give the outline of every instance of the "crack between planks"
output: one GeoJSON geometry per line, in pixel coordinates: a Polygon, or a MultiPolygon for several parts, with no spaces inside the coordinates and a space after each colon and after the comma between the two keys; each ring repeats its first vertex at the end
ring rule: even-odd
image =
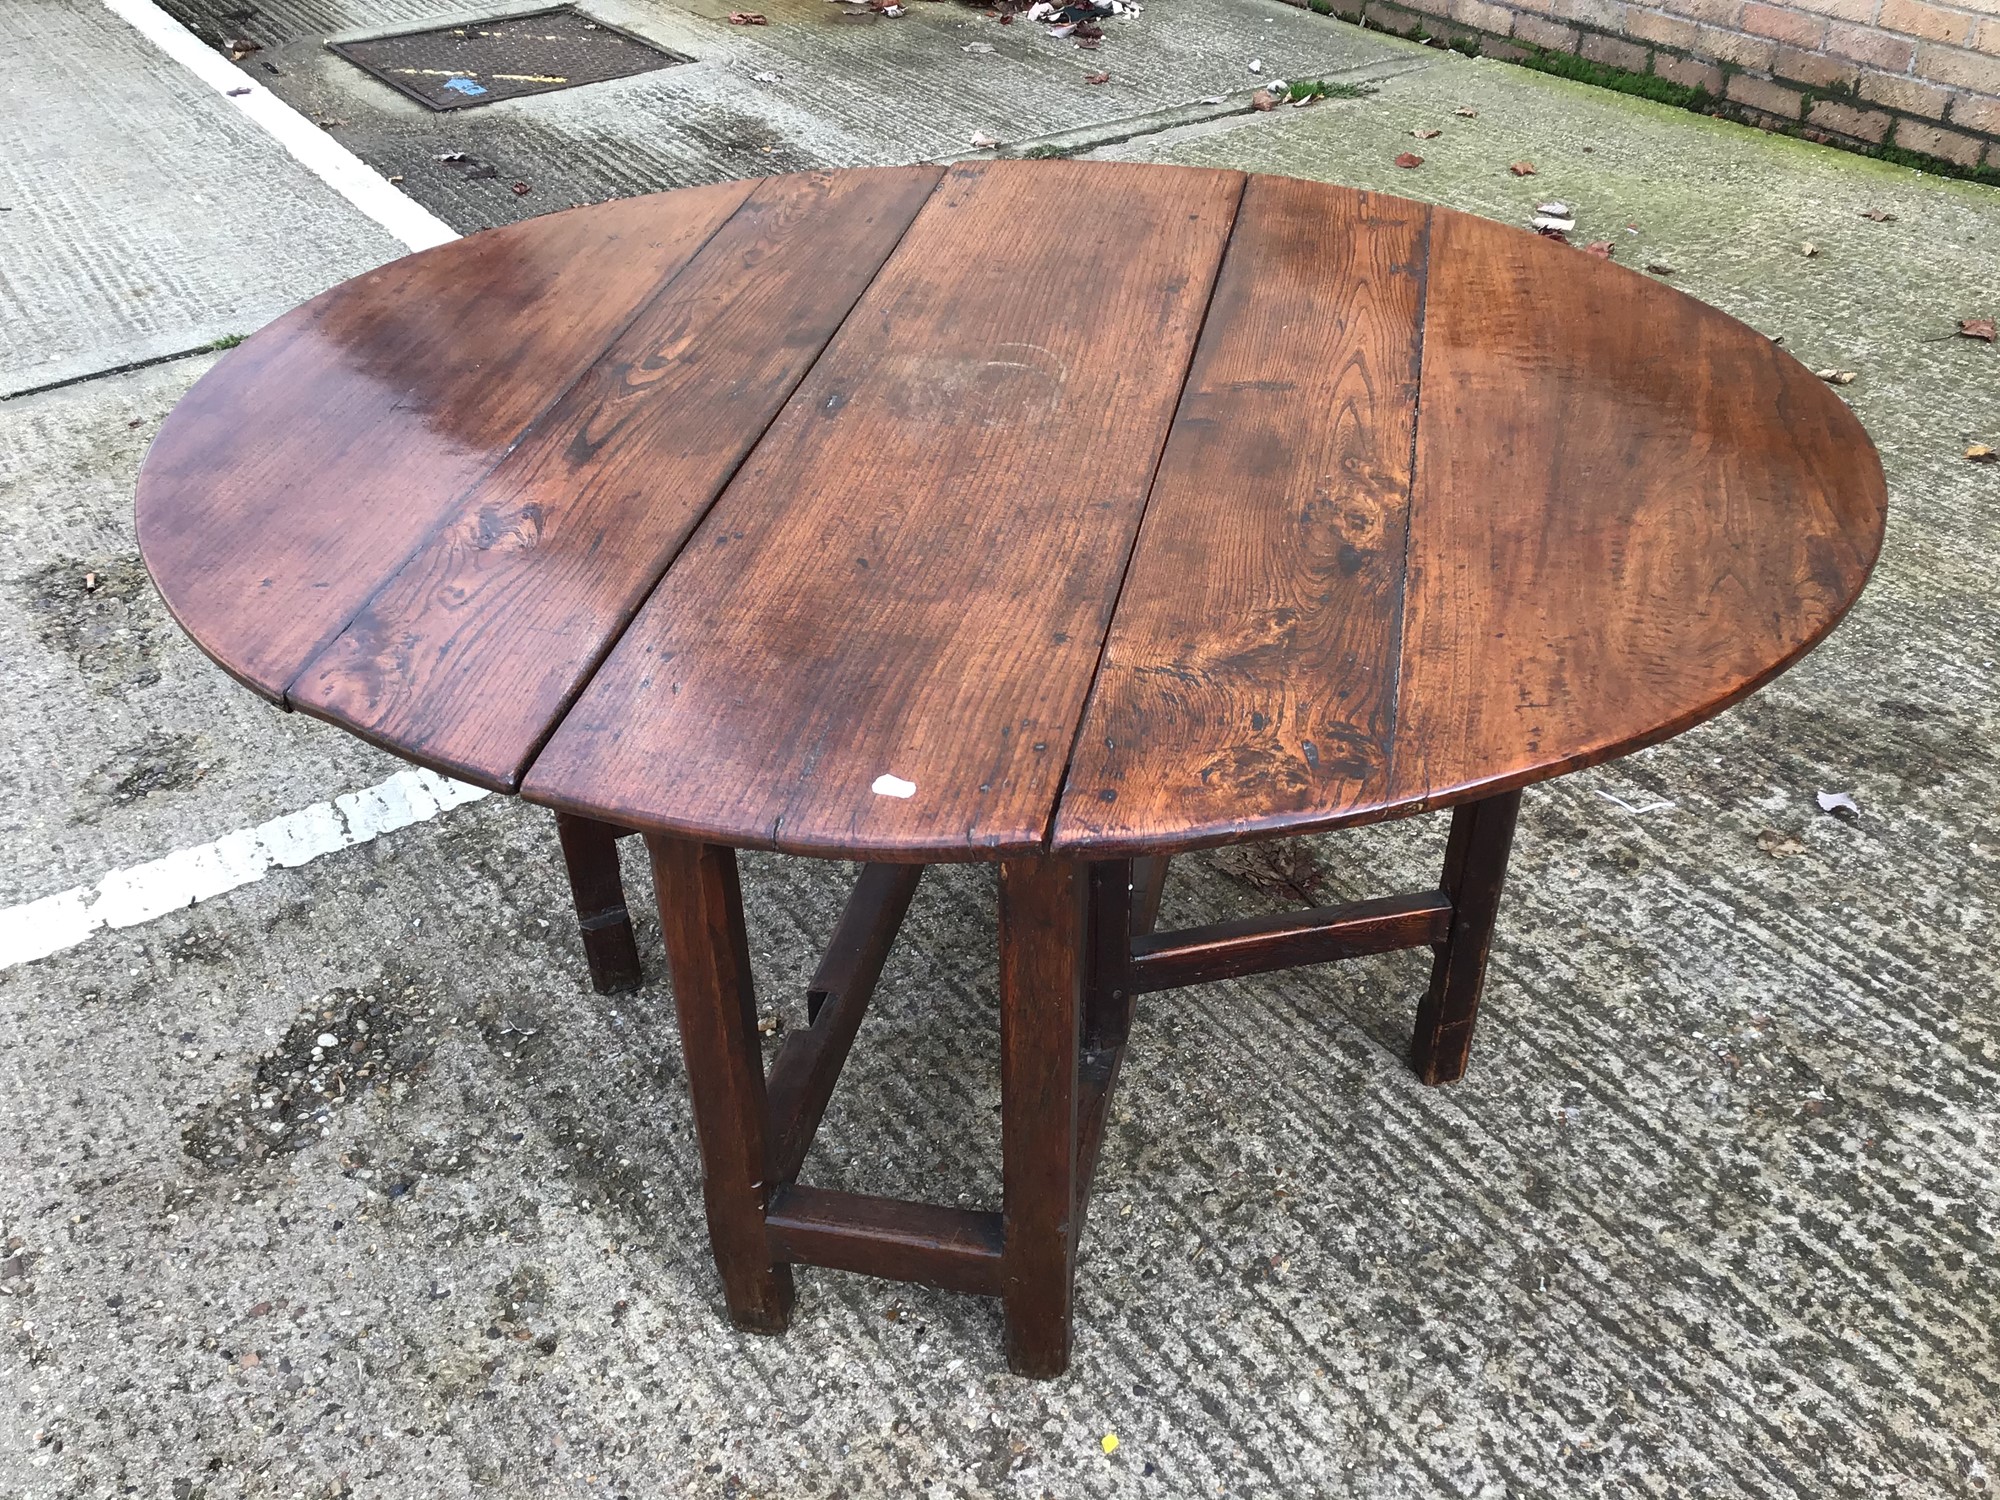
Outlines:
{"type": "MultiPolygon", "coordinates": [[[[313,644],[296,670],[287,679],[277,701],[287,711],[294,711],[291,693],[321,656],[337,643],[463,509],[464,503],[486,483],[506,460],[599,365],[631,328],[666,294],[757,193],[754,185],[727,216],[722,217],[688,256],[653,292],[641,298],[630,315],[611,332],[593,358],[571,379],[556,390],[483,470],[475,476],[440,510],[436,519],[339,626],[313,644]]],[[[350,729],[345,722],[328,719],[350,729]]]]}
{"type": "Polygon", "coordinates": [[[1393,799],[1396,790],[1397,758],[1400,741],[1400,717],[1405,658],[1405,637],[1409,603],[1410,567],[1413,558],[1419,446],[1424,382],[1424,364],[1434,227],[1437,208],[1429,205],[1426,210],[1418,260],[1420,277],[1412,364],[1416,390],[1413,394],[1409,447],[1409,473],[1404,522],[1405,533],[1392,654],[1394,675],[1390,691],[1389,730],[1385,771],[1385,799],[1393,799]]]}
{"type": "MultiPolygon", "coordinates": [[[[863,286],[751,442],[718,485],[712,498],[689,528],[680,546],[664,561],[625,620],[607,635],[593,658],[518,765],[514,778],[514,788],[524,785],[540,755],[683,555],[694,545],[742,470],[784,414],[852,317],[854,311],[901,251],[907,236],[933,200],[951,168],[941,165],[928,193],[910,217],[874,273],[863,286]]],[[[775,849],[782,812],[771,828],[771,847],[775,849]]]]}
{"type": "Polygon", "coordinates": [[[1182,412],[1218,290],[1241,219],[1242,206],[1253,174],[1242,173],[1228,233],[1217,259],[1174,406],[1159,440],[1139,514],[1131,531],[1091,677],[1081,705],[1054,799],[1038,846],[1045,855],[1052,849],[1056,823],[1069,794],[1075,756],[1096,698],[1118,612],[1144,530],[1164,456],[1182,412]]]}

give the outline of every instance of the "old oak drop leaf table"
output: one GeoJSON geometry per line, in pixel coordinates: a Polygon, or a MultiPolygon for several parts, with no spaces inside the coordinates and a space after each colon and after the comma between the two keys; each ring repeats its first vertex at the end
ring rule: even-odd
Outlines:
{"type": "Polygon", "coordinates": [[[693,1099],[713,1248],[732,1317],[752,1329],[786,1326],[795,1262],[856,1270],[1002,1298],[1013,1368],[1046,1377],[1069,1361],[1074,1257],[1135,994],[1397,948],[1435,952],[1410,1055],[1428,1082],[1463,1072],[1521,787],[1673,735],[1737,700],[1808,651],[1857,598],[1880,544],[1886,504],[1879,462],[1848,408],[1771,341],[1671,289],[1549,241],[1445,209],[1301,181],[1175,167],[999,162],[779,177],[606,203],[476,235],[355,278],[281,319],[216,365],[169,418],[139,481],[140,542],[162,595],[194,639],[241,682],[434,769],[556,809],[599,984],[636,977],[612,838],[639,829],[649,845],[693,1099]],[[999,862],[1003,1209],[992,1213],[813,1189],[797,1176],[924,864],[999,862]],[[1438,889],[1164,934],[1152,930],[1167,855],[1227,841],[1329,828],[1454,807],[1438,889]],[[739,847],[865,862],[797,1030],[763,1069],[735,859],[739,847]]]}

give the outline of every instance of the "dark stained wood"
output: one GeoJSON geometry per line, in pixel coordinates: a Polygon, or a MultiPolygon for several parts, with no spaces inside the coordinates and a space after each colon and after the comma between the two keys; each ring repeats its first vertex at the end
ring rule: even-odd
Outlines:
{"type": "Polygon", "coordinates": [[[891,1278],[963,1293],[998,1297],[1002,1288],[1003,1238],[1001,1214],[790,1185],[775,1193],[766,1220],[769,1251],[774,1259],[891,1278]]]}
{"type": "Polygon", "coordinates": [[[1454,809],[1442,883],[1453,907],[1449,929],[1435,959],[1430,985],[1418,1009],[1411,1050],[1412,1067],[1427,1085],[1456,1081],[1465,1071],[1521,796],[1514,790],[1454,809]]]}
{"type": "Polygon", "coordinates": [[[1707,718],[1782,670],[1828,631],[1860,591],[1880,545],[1886,500],[1879,462],[1849,408],[1789,354],[1715,310],[1614,264],[1585,265],[1564,246],[1440,208],[1434,218],[1395,763],[1384,807],[1425,806],[1518,785],[1626,752],[1707,718]]]}
{"type": "Polygon", "coordinates": [[[809,1027],[786,1038],[772,1064],[767,1079],[773,1181],[784,1183],[795,1177],[807,1154],[925,866],[875,864],[863,868],[808,992],[809,1027]]]}
{"type": "Polygon", "coordinates": [[[765,1212],[771,1177],[766,1136],[766,1098],[752,979],[734,850],[649,834],[648,840],[704,1172],[704,1197],[713,1251],[731,1316],[739,1327],[762,1332],[781,1332],[789,1322],[795,1293],[789,1265],[773,1258],[766,1241],[765,1212]]]}
{"type": "Polygon", "coordinates": [[[1082,1029],[1087,934],[1088,878],[1079,861],[1003,860],[1000,869],[1000,968],[1002,1117],[1005,1256],[1002,1292],[1009,1364],[1015,1373],[1048,1379],[1065,1371],[1070,1358],[1075,1261],[1083,1165],[1080,1153],[1082,1029]]]}
{"type": "Polygon", "coordinates": [[[1152,931],[1156,925],[1170,863],[1166,856],[1140,858],[1131,861],[1133,893],[1130,916],[1130,932],[1136,937],[1152,931]]]}
{"type": "Polygon", "coordinates": [[[175,408],[150,449],[137,489],[141,550],[167,604],[190,635],[230,674],[274,699],[343,626],[470,483],[494,464],[535,416],[593,363],[628,320],[737,208],[753,185],[735,182],[661,197],[622,200],[489,231],[395,262],[342,284],[273,323],[220,361],[175,408]]]}
{"type": "Polygon", "coordinates": [[[1105,861],[1088,866],[1089,907],[1088,964],[1085,991],[1084,1037],[1086,1049],[1122,1046],[1127,1039],[1133,1015],[1133,992],[1129,975],[1134,917],[1133,863],[1129,861],[1105,861]]]}
{"type": "Polygon", "coordinates": [[[1251,180],[1153,493],[1055,824],[1055,849],[1092,855],[1143,852],[1195,825],[1246,831],[1323,818],[1385,795],[1393,729],[1428,210],[1403,200],[1260,176],[1251,180]]]}
{"type": "Polygon", "coordinates": [[[937,167],[772,178],[760,186],[586,373],[557,400],[290,688],[291,703],[476,784],[511,791],[527,762],[886,259],[942,173],[937,167]]]}
{"type": "Polygon", "coordinates": [[[1134,940],[1130,976],[1134,990],[1143,993],[1442,942],[1452,921],[1452,901],[1443,893],[1431,892],[1366,900],[1342,906],[1236,919],[1202,927],[1151,935],[1134,940]]]}
{"type": "Polygon", "coordinates": [[[1112,605],[1241,191],[1240,177],[1190,169],[1054,162],[954,166],[849,319],[536,761],[522,784],[530,797],[575,811],[744,845],[902,859],[987,857],[1042,845],[1112,605]],[[908,798],[872,790],[885,773],[915,785],[908,798]]]}
{"type": "Polygon", "coordinates": [[[635,937],[626,903],[616,844],[620,831],[604,824],[558,812],[556,823],[592,984],[599,994],[611,994],[633,990],[643,981],[635,937]]]}

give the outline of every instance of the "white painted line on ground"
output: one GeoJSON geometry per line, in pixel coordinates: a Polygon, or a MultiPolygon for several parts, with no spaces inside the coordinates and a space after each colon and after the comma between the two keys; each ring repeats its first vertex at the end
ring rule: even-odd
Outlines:
{"type": "Polygon", "coordinates": [[[397,773],[384,782],[227,835],[211,843],[177,851],[157,860],[109,873],[92,888],[78,887],[0,911],[0,971],[79,945],[99,930],[136,926],[261,879],[273,867],[297,868],[325,854],[356,845],[490,795],[487,791],[422,769],[397,773]]]}
{"type": "Polygon", "coordinates": [[[102,0],[105,5],[173,59],[226,97],[308,170],[414,251],[457,240],[458,232],[404,194],[347,149],[207,45],[151,0],[102,0]]]}

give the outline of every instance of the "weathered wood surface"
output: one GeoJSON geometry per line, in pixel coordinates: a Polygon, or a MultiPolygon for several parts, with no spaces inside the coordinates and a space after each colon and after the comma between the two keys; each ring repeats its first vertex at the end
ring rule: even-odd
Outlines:
{"type": "Polygon", "coordinates": [[[1886,500],[1874,450],[1840,399],[1766,338],[1658,283],[1516,230],[1374,194],[1194,169],[1050,161],[836,174],[668,194],[539,219],[384,267],[284,318],[219,363],[168,422],[141,478],[141,545],[172,608],[206,649],[238,676],[421,762],[585,816],[711,842],[910,862],[1066,853],[1101,862],[1379,818],[1505,791],[1676,733],[1741,697],[1810,648],[1857,597],[1880,541],[1886,500]]]}

